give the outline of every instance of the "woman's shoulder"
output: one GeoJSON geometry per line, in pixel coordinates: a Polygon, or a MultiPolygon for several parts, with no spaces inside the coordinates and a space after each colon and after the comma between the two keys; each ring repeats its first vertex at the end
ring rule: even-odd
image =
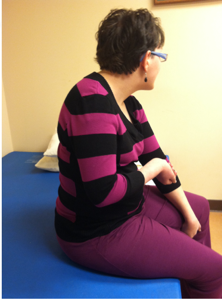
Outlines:
{"type": "Polygon", "coordinates": [[[98,112],[105,113],[115,113],[114,107],[110,98],[110,93],[107,87],[101,81],[95,72],[85,77],[76,84],[70,91],[67,96],[65,100],[65,104],[70,112],[73,114],[81,114],[98,112]]]}
{"type": "Polygon", "coordinates": [[[109,92],[107,90],[102,84],[100,81],[98,75],[97,77],[97,73],[93,73],[85,77],[76,84],[77,87],[79,92],[82,97],[93,96],[99,95],[103,96],[107,96],[109,92]]]}
{"type": "Polygon", "coordinates": [[[83,78],[74,85],[69,92],[67,96],[68,97],[73,96],[77,97],[79,96],[82,98],[86,97],[99,95],[104,96],[108,95],[109,92],[108,91],[99,80],[100,79],[96,72],[94,72],[83,78]]]}

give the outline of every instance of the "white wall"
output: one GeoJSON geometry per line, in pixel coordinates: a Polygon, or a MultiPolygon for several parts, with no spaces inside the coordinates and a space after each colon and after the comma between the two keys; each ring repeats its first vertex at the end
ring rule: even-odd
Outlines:
{"type": "Polygon", "coordinates": [[[222,162],[221,158],[222,144],[221,134],[222,130],[221,114],[222,110],[222,87],[221,83],[222,73],[222,41],[220,37],[220,31],[222,27],[222,1],[203,1],[161,5],[154,5],[152,0],[32,0],[3,0],[2,18],[3,32],[3,80],[5,91],[5,102],[3,112],[3,118],[4,128],[3,141],[6,151],[45,151],[58,120],[58,116],[62,103],[71,87],[80,79],[93,71],[98,71],[98,67],[94,60],[96,49],[95,35],[100,21],[114,7],[139,8],[144,7],[152,10],[155,16],[160,17],[166,34],[166,42],[164,50],[169,54],[169,59],[163,65],[154,90],[150,92],[138,92],[136,95],[144,107],[149,120],[160,143],[165,153],[169,155],[179,175],[184,189],[203,195],[210,199],[222,199],[222,162]],[[11,139],[6,138],[11,129],[11,139]]]}

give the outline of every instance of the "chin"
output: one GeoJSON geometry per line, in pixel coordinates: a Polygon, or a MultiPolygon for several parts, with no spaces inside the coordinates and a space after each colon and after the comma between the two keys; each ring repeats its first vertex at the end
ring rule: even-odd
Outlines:
{"type": "Polygon", "coordinates": [[[141,89],[142,90],[146,91],[151,90],[155,89],[154,88],[154,83],[149,82],[145,82],[147,83],[144,83],[141,89]]]}
{"type": "Polygon", "coordinates": [[[154,88],[154,84],[152,85],[148,85],[146,89],[147,90],[153,90],[154,88]]]}

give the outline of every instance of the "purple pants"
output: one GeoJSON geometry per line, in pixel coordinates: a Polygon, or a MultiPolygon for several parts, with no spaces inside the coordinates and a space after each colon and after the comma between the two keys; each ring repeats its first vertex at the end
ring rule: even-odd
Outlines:
{"type": "Polygon", "coordinates": [[[192,239],[179,230],[183,223],[183,217],[173,205],[160,193],[156,187],[150,186],[144,186],[144,192],[145,202],[142,211],[106,236],[98,237],[82,243],[71,243],[63,241],[58,237],[59,245],[71,260],[84,266],[113,275],[135,278],[179,278],[181,282],[182,294],[183,298],[222,298],[222,256],[217,253],[210,248],[209,213],[209,203],[205,198],[186,192],[188,200],[198,219],[201,224],[202,230],[192,239]]]}

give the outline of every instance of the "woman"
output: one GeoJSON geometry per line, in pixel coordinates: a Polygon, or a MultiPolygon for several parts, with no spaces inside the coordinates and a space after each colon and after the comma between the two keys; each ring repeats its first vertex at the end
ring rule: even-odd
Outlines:
{"type": "Polygon", "coordinates": [[[183,191],[175,170],[162,151],[156,139],[139,102],[131,95],[138,90],[152,90],[162,62],[168,56],[161,51],[164,41],[164,34],[157,19],[144,8],[136,11],[122,9],[111,11],[101,23],[97,35],[98,42],[96,59],[102,71],[87,76],[73,87],[67,96],[61,110],[58,126],[58,133],[60,141],[58,152],[60,172],[60,180],[59,195],[56,202],[55,226],[58,240],[63,250],[73,261],[93,269],[119,276],[139,278],[154,278],[173,277],[180,278],[183,297],[198,298],[220,298],[222,294],[222,257],[210,248],[209,215],[209,205],[207,200],[202,197],[183,191]],[[151,178],[155,181],[156,187],[145,185],[151,178]],[[139,160],[143,166],[139,171],[134,163],[139,160]]]}

